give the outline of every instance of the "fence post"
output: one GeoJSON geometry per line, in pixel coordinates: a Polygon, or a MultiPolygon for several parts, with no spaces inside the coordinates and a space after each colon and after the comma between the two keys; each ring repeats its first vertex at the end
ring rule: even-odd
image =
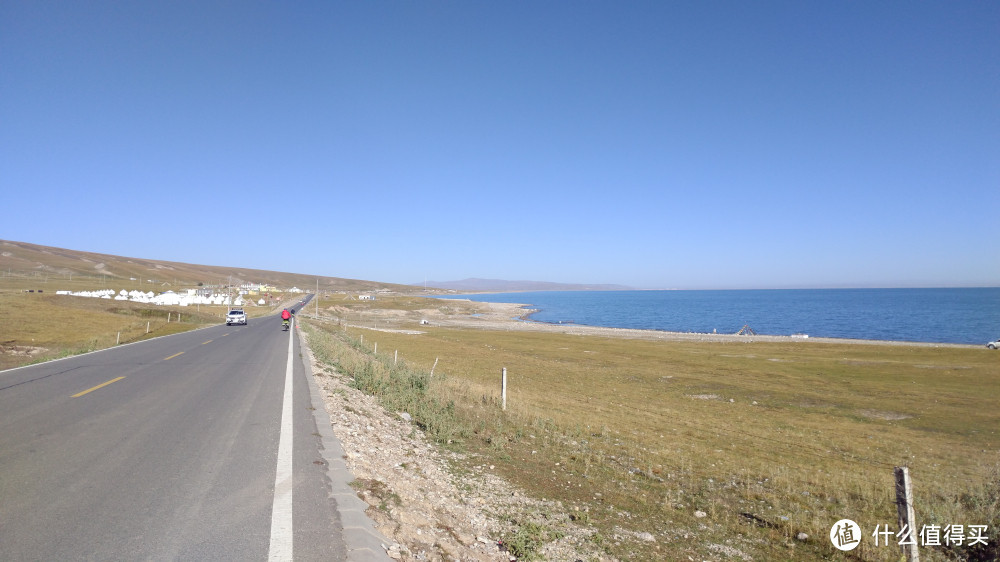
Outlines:
{"type": "Polygon", "coordinates": [[[150,330],[150,323],[151,322],[147,321],[147,327],[146,334],[148,334],[150,330]]]}
{"type": "Polygon", "coordinates": [[[377,355],[377,342],[375,342],[374,345],[374,354],[377,355]]]}
{"type": "Polygon", "coordinates": [[[120,332],[121,331],[117,332],[116,342],[116,346],[120,344],[120,332]]]}
{"type": "Polygon", "coordinates": [[[507,371],[506,367],[502,368],[501,388],[502,406],[502,410],[506,411],[506,404],[507,382],[507,371]]]}
{"type": "Polygon", "coordinates": [[[394,365],[398,364],[398,350],[395,350],[394,353],[394,365]]]}
{"type": "MultiPolygon", "coordinates": [[[[909,541],[905,544],[901,543],[901,548],[908,562],[919,562],[919,556],[917,544],[918,535],[915,526],[916,522],[913,504],[912,486],[907,467],[894,467],[898,525],[901,533],[904,527],[909,531],[909,541]]],[[[904,534],[903,541],[905,542],[907,538],[904,534]]]]}

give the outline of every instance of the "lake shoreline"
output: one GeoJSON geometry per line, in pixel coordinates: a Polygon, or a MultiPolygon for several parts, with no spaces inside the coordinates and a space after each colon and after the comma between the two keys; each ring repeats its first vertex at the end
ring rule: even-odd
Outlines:
{"type": "Polygon", "coordinates": [[[487,306],[488,310],[480,313],[476,316],[440,318],[434,324],[483,329],[554,332],[579,335],[633,339],[672,341],[692,341],[726,343],[750,343],[754,342],[854,344],[954,348],[978,348],[983,346],[971,344],[858,339],[819,337],[801,335],[746,335],[717,333],[677,332],[660,330],[595,326],[571,322],[555,323],[538,321],[530,318],[540,310],[531,308],[531,304],[476,301],[451,297],[443,300],[458,300],[487,306]]]}

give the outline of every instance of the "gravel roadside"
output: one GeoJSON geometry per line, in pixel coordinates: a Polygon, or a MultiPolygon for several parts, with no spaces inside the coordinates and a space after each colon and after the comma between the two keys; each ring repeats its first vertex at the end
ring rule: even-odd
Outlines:
{"type": "Polygon", "coordinates": [[[333,431],[343,447],[346,465],[355,478],[354,486],[361,498],[371,506],[366,512],[374,522],[378,531],[396,542],[385,546],[389,557],[399,560],[515,561],[502,539],[515,535],[516,522],[532,522],[552,530],[559,538],[542,546],[536,554],[544,560],[617,560],[595,548],[587,539],[595,531],[571,520],[569,513],[560,503],[531,498],[492,472],[493,466],[477,463],[475,458],[437,449],[402,413],[386,412],[375,399],[349,386],[349,377],[317,362],[308,345],[307,335],[299,332],[305,340],[312,371],[330,417],[333,431]]]}

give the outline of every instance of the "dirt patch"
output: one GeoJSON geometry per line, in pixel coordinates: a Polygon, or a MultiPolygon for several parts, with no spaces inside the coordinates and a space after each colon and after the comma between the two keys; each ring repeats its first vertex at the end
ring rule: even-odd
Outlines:
{"type": "Polygon", "coordinates": [[[33,346],[29,346],[9,344],[5,343],[6,344],[0,344],[0,354],[8,355],[18,357],[35,357],[49,351],[48,348],[33,346]]]}
{"type": "Polygon", "coordinates": [[[889,421],[895,421],[913,418],[913,416],[911,415],[894,412],[871,410],[861,410],[859,413],[863,416],[868,418],[889,421]]]}

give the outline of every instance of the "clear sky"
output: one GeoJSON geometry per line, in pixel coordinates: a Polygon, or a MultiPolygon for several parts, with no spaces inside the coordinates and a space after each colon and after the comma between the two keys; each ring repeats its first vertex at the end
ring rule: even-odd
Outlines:
{"type": "Polygon", "coordinates": [[[405,283],[473,277],[629,285],[641,288],[1000,286],[1000,3],[983,1],[789,2],[554,1],[78,2],[0,1],[0,238],[125,256],[405,283]]]}

